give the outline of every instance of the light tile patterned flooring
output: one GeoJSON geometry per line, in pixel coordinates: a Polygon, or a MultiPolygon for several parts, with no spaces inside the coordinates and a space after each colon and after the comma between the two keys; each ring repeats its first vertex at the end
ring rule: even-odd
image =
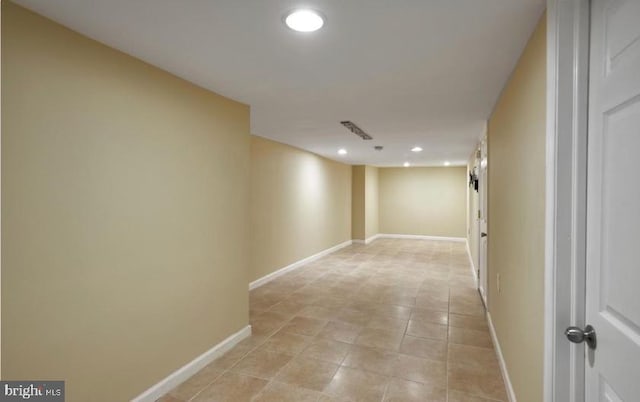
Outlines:
{"type": "Polygon", "coordinates": [[[200,401],[260,402],[353,401],[407,401],[478,402],[507,401],[504,385],[484,315],[484,310],[474,284],[464,243],[420,240],[379,239],[368,245],[353,245],[284,275],[250,292],[250,321],[254,334],[162,398],[161,402],[200,401]]]}

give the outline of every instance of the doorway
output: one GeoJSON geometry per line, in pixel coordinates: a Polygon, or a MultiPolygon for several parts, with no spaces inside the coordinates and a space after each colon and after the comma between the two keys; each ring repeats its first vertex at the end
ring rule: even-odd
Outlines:
{"type": "Polygon", "coordinates": [[[640,146],[640,31],[637,22],[640,18],[640,0],[572,0],[567,2],[549,1],[547,173],[546,315],[545,362],[545,401],[633,401],[640,395],[640,384],[636,379],[640,366],[640,295],[634,290],[640,278],[633,242],[640,219],[637,208],[640,203],[640,189],[628,181],[635,166],[633,154],[640,146]]]}

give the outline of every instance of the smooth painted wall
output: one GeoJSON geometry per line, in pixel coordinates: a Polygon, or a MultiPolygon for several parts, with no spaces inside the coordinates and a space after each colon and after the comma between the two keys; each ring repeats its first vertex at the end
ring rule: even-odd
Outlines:
{"type": "Polygon", "coordinates": [[[290,264],[351,239],[351,193],[352,189],[351,176],[351,166],[330,160],[303,150],[255,136],[251,136],[251,193],[250,200],[251,250],[250,281],[254,281],[290,264]]]}
{"type": "Polygon", "coordinates": [[[466,238],[466,227],[467,205],[466,174],[467,170],[465,166],[459,167],[421,167],[399,168],[378,168],[379,182],[379,228],[381,233],[388,234],[403,234],[466,238]]]}
{"type": "Polygon", "coordinates": [[[367,236],[366,235],[366,165],[354,165],[352,169],[352,238],[355,240],[365,240],[367,236]]]}
{"type": "Polygon", "coordinates": [[[378,200],[379,194],[378,181],[378,168],[366,165],[354,165],[352,168],[352,238],[355,240],[365,240],[379,234],[379,213],[378,200]]]}
{"type": "Polygon", "coordinates": [[[540,329],[544,327],[543,316],[544,300],[545,183],[546,58],[546,16],[542,16],[497,104],[488,124],[489,194],[488,230],[490,235],[488,245],[489,287],[489,308],[518,402],[538,402],[543,400],[543,363],[544,347],[540,329]],[[500,291],[497,285],[497,275],[500,275],[500,291]]]}
{"type": "Polygon", "coordinates": [[[66,380],[67,402],[126,401],[134,397],[248,324],[248,281],[249,115],[249,107],[216,95],[5,1],[2,9],[2,379],[47,379],[66,380]]]}
{"type": "Polygon", "coordinates": [[[371,166],[366,166],[365,171],[365,238],[370,238],[379,233],[379,190],[378,185],[379,181],[378,168],[371,166]]]}

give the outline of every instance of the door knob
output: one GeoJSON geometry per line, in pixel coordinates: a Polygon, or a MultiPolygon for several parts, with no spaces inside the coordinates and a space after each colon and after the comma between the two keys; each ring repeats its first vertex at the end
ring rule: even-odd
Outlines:
{"type": "Polygon", "coordinates": [[[584,330],[577,327],[568,327],[565,331],[566,336],[569,341],[575,343],[579,343],[586,342],[590,349],[596,349],[597,343],[596,338],[596,334],[595,330],[591,325],[587,325],[584,330]]]}
{"type": "Polygon", "coordinates": [[[487,233],[482,232],[481,235],[481,237],[487,237],[487,233]]]}

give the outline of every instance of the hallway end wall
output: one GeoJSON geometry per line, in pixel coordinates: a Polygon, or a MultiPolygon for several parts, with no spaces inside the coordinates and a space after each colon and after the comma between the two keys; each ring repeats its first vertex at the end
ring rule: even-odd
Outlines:
{"type": "Polygon", "coordinates": [[[379,220],[380,232],[384,234],[399,234],[429,236],[466,238],[467,201],[466,178],[467,167],[463,166],[457,167],[437,167],[379,168],[378,172],[379,180],[379,220]]]}
{"type": "Polygon", "coordinates": [[[351,218],[352,166],[330,160],[309,152],[257,136],[251,136],[250,245],[250,273],[249,282],[255,281],[291,264],[342,243],[351,240],[351,218]]]}
{"type": "Polygon", "coordinates": [[[488,125],[489,190],[488,197],[488,254],[489,310],[516,397],[519,402],[537,402],[543,400],[543,365],[544,347],[541,329],[544,325],[545,199],[546,78],[546,15],[543,15],[531,37],[496,105],[488,125]]]}

